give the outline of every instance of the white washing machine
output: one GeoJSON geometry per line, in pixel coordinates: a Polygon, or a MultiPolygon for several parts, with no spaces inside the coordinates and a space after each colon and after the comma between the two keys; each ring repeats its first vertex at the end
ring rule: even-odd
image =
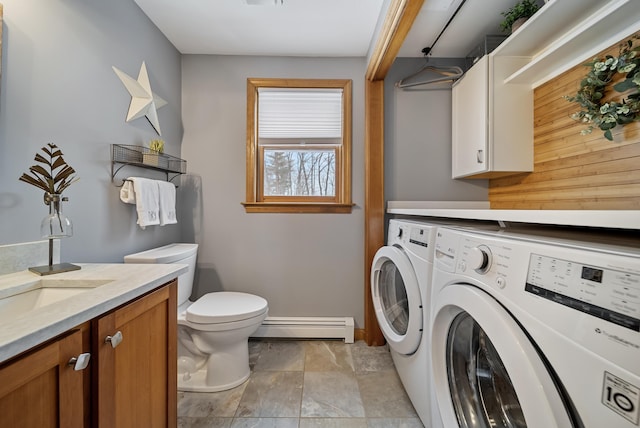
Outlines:
{"type": "Polygon", "coordinates": [[[632,248],[563,238],[553,238],[506,232],[497,233],[439,228],[437,233],[433,275],[431,333],[433,384],[432,427],[533,427],[637,428],[639,424],[640,392],[640,251],[632,248]]]}
{"type": "Polygon", "coordinates": [[[373,303],[380,328],[388,343],[395,366],[404,387],[415,409],[425,426],[429,426],[431,418],[430,411],[429,354],[428,344],[429,298],[431,291],[431,280],[436,224],[431,223],[392,219],[389,223],[387,245],[379,249],[374,258],[371,271],[371,286],[373,303]]]}

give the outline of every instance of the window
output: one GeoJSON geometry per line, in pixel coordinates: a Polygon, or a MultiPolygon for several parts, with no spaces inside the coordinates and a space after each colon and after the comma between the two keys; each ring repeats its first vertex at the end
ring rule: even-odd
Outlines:
{"type": "Polygon", "coordinates": [[[247,142],[246,201],[244,205],[247,212],[322,212],[351,213],[351,80],[261,79],[247,79],[247,142]]]}

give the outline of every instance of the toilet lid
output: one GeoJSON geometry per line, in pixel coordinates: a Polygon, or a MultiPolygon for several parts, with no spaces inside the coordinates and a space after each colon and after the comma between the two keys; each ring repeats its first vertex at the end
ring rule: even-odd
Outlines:
{"type": "Polygon", "coordinates": [[[250,294],[237,292],[213,292],[204,295],[186,309],[186,319],[191,322],[205,324],[229,322],[247,319],[258,315],[264,312],[267,308],[267,302],[264,298],[250,294]]]}

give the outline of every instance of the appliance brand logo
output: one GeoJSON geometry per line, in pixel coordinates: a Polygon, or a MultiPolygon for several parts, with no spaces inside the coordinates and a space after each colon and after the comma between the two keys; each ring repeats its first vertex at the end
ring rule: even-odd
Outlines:
{"type": "Polygon", "coordinates": [[[634,347],[632,348],[639,349],[640,351],[640,344],[634,343],[626,339],[621,337],[614,333],[613,334],[599,328],[595,328],[595,332],[598,334],[602,334],[606,336],[607,338],[625,346],[634,347]]]}
{"type": "Polygon", "coordinates": [[[601,403],[632,423],[638,425],[640,414],[640,388],[613,374],[605,371],[604,376],[601,403]]]}

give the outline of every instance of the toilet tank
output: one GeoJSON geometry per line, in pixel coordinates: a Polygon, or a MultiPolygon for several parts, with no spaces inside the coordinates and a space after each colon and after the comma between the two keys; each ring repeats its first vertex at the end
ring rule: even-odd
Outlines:
{"type": "Polygon", "coordinates": [[[192,292],[196,264],[198,244],[190,244],[181,243],[177,244],[171,244],[137,253],[124,256],[124,263],[155,264],[166,264],[179,263],[188,265],[188,271],[178,277],[178,294],[177,298],[179,306],[188,300],[192,292]]]}

